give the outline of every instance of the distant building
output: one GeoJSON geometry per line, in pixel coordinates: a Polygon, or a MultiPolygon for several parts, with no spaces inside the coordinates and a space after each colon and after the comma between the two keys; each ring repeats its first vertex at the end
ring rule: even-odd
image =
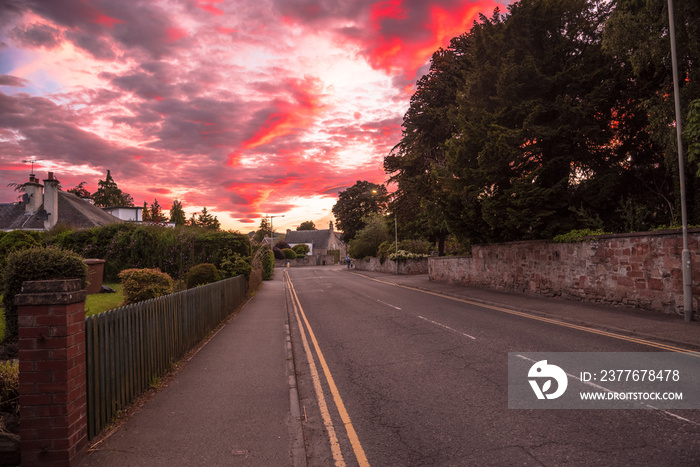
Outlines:
{"type": "Polygon", "coordinates": [[[17,230],[49,230],[59,223],[66,225],[72,228],[89,228],[121,222],[121,220],[73,194],[58,189],[59,182],[54,176],[53,172],[48,172],[48,178],[43,180],[44,185],[40,184],[37,178],[32,173],[28,182],[24,184],[25,191],[20,202],[4,204],[0,204],[0,230],[6,231],[17,230]]]}
{"type": "Polygon", "coordinates": [[[340,233],[334,230],[332,221],[330,222],[329,229],[321,230],[307,230],[293,231],[288,229],[285,237],[285,241],[291,248],[299,244],[305,244],[309,246],[309,255],[326,255],[330,251],[339,249],[341,257],[345,256],[345,246],[340,237],[340,233]]]}
{"type": "Polygon", "coordinates": [[[108,207],[102,208],[102,210],[124,221],[137,222],[143,222],[142,212],[143,214],[143,207],[125,206],[112,206],[108,207]]]}

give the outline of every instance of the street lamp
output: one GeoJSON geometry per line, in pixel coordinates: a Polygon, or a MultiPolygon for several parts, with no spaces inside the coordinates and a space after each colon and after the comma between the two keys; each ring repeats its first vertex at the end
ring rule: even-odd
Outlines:
{"type": "Polygon", "coordinates": [[[684,166],[684,161],[682,139],[681,110],[679,90],[679,83],[675,34],[675,24],[673,6],[673,0],[668,0],[669,28],[669,33],[671,45],[671,50],[674,92],[676,127],[678,152],[680,184],[682,227],[683,246],[682,255],[683,289],[685,321],[693,321],[692,286],[692,280],[691,257],[688,245],[687,217],[684,166]]]}
{"type": "Polygon", "coordinates": [[[283,215],[277,215],[269,216],[271,215],[267,215],[263,218],[271,220],[270,221],[270,228],[271,234],[270,236],[272,240],[272,241],[274,245],[274,234],[273,221],[272,219],[276,217],[286,217],[283,215]]]}

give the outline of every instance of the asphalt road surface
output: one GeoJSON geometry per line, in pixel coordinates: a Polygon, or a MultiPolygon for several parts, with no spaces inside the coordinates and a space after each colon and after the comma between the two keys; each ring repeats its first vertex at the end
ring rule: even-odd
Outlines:
{"type": "Polygon", "coordinates": [[[465,303],[432,294],[389,285],[342,268],[287,268],[285,278],[305,439],[309,465],[394,465],[398,466],[499,465],[527,466],[548,465],[700,465],[700,410],[525,410],[508,408],[508,352],[651,352],[659,349],[621,339],[617,339],[465,303]]]}

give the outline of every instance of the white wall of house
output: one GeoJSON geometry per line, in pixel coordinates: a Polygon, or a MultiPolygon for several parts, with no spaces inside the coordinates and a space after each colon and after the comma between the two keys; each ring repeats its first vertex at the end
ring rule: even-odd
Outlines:
{"type": "Polygon", "coordinates": [[[131,221],[142,222],[142,207],[109,207],[107,208],[103,208],[103,210],[120,219],[126,221],[131,221]]]}

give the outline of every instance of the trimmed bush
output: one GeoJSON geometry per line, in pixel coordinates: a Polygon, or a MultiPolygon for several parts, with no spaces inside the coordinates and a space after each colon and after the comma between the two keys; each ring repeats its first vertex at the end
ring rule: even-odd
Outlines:
{"type": "Polygon", "coordinates": [[[215,265],[210,263],[202,263],[191,268],[186,275],[186,285],[188,289],[221,280],[221,277],[215,265]]]}
{"type": "Polygon", "coordinates": [[[158,269],[127,269],[118,274],[122,285],[121,290],[124,297],[124,305],[130,304],[159,297],[171,293],[173,288],[173,279],[167,274],[162,272],[158,269]]]}
{"type": "Polygon", "coordinates": [[[0,412],[10,413],[15,415],[19,415],[19,366],[18,362],[8,361],[0,362],[0,412]]]}
{"type": "Polygon", "coordinates": [[[296,245],[292,248],[297,255],[298,257],[307,255],[310,251],[309,245],[305,244],[299,244],[297,245],[296,245]]]}
{"type": "Polygon", "coordinates": [[[250,262],[250,257],[243,257],[238,254],[231,251],[232,250],[227,250],[221,261],[219,270],[223,275],[225,277],[234,277],[240,275],[244,275],[247,280],[250,276],[252,268],[250,262]]]}
{"type": "Polygon", "coordinates": [[[13,342],[17,340],[17,308],[14,304],[14,297],[20,293],[23,281],[49,280],[54,279],[80,279],[83,288],[87,286],[87,267],[83,262],[83,258],[73,252],[56,248],[35,247],[10,253],[7,258],[7,264],[3,272],[4,293],[3,300],[6,321],[5,342],[13,342]]]}
{"type": "Polygon", "coordinates": [[[295,259],[297,258],[297,254],[296,253],[293,249],[289,248],[286,248],[282,250],[282,251],[285,257],[285,259],[295,259]]]}

